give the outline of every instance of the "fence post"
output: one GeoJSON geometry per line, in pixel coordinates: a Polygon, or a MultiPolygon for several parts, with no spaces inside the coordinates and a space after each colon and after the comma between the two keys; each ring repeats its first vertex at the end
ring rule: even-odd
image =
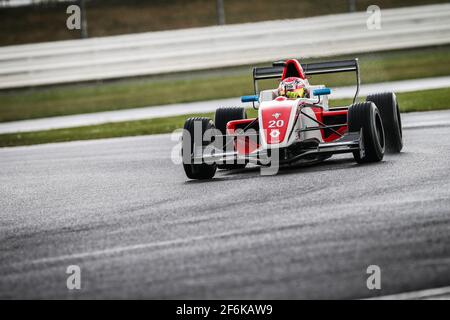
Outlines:
{"type": "Polygon", "coordinates": [[[356,10],[356,0],[349,0],[349,11],[351,12],[355,12],[356,10]]]}
{"type": "Polygon", "coordinates": [[[225,23],[225,15],[224,4],[224,0],[216,0],[216,4],[217,14],[218,24],[220,25],[224,25],[225,23]]]}
{"type": "Polygon", "coordinates": [[[88,25],[87,20],[86,9],[85,0],[80,0],[81,18],[81,38],[88,38],[88,25]]]}

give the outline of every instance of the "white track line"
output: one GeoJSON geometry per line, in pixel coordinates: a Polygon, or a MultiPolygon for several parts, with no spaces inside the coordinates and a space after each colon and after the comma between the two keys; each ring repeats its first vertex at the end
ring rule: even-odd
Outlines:
{"type": "Polygon", "coordinates": [[[383,296],[367,299],[370,300],[406,300],[429,299],[441,299],[450,300],[450,286],[448,287],[436,288],[404,293],[383,296]]]}

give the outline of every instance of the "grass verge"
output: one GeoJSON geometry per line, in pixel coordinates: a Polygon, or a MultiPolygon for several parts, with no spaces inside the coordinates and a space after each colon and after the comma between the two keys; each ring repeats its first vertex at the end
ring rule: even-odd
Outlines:
{"type": "MultiPolygon", "coordinates": [[[[252,93],[253,87],[250,66],[220,70],[166,76],[161,78],[134,79],[100,84],[73,85],[40,89],[0,92],[0,122],[104,111],[215,99],[233,97],[252,93]]],[[[450,46],[414,49],[359,55],[361,68],[361,76],[363,84],[388,81],[450,75],[450,46]]],[[[310,83],[317,84],[323,83],[331,86],[338,86],[354,84],[354,74],[332,74],[323,76],[315,76],[310,79],[310,83]]],[[[269,87],[276,86],[274,81],[266,81],[265,85],[269,87]]],[[[348,57],[333,57],[327,59],[339,59],[348,57]]]]}
{"type": "MultiPolygon", "coordinates": [[[[16,146],[68,141],[96,139],[129,136],[148,135],[152,134],[169,133],[178,128],[182,128],[184,123],[185,119],[194,115],[183,115],[181,116],[115,123],[110,123],[99,125],[34,132],[7,134],[0,135],[0,147],[16,146]]],[[[445,109],[449,109],[450,93],[450,88],[440,89],[409,93],[400,93],[397,95],[402,112],[423,111],[445,109]]],[[[214,117],[212,113],[206,113],[204,114],[194,114],[198,116],[214,117]]],[[[254,109],[249,110],[249,117],[253,117],[257,114],[254,109]]],[[[344,105],[348,100],[336,100],[336,104],[344,105]]]]}

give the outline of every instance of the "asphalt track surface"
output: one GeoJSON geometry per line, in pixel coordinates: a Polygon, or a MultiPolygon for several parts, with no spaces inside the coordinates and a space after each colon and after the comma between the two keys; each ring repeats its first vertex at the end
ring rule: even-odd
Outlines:
{"type": "Polygon", "coordinates": [[[285,169],[275,176],[261,176],[258,168],[229,172],[219,171],[214,180],[201,182],[186,180],[181,166],[171,163],[170,154],[175,143],[166,135],[89,141],[0,149],[0,298],[288,298],[366,298],[450,286],[450,121],[435,123],[433,119],[449,119],[450,111],[404,115],[405,150],[399,155],[387,155],[382,163],[357,166],[350,156],[338,156],[318,165],[285,169]],[[70,265],[81,266],[81,290],[69,291],[66,287],[66,268],[70,265]],[[381,267],[381,290],[368,290],[366,269],[370,264],[381,267]]]}

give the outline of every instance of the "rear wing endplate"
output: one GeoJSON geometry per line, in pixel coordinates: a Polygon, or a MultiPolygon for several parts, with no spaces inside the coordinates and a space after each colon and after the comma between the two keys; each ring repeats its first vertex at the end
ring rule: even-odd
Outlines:
{"type": "MultiPolygon", "coordinates": [[[[349,60],[345,60],[324,62],[301,64],[305,75],[312,75],[345,72],[355,72],[356,76],[356,92],[353,101],[355,103],[359,93],[360,85],[360,77],[358,59],[353,59],[349,60]]],[[[284,70],[285,62],[283,61],[273,62],[272,67],[257,67],[253,69],[253,77],[255,94],[259,95],[257,81],[267,79],[274,79],[281,78],[284,70]]]]}

